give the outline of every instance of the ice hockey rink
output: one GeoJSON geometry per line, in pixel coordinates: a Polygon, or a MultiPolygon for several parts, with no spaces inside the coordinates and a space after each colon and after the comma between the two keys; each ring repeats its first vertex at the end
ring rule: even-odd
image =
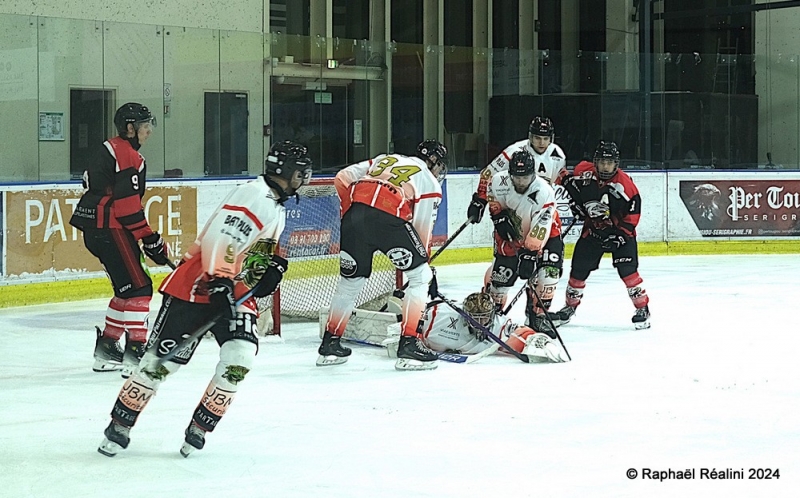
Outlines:
{"type": "MultiPolygon", "coordinates": [[[[348,364],[316,368],[317,323],[291,323],[285,327],[283,343],[263,340],[255,365],[216,431],[207,436],[206,448],[185,459],[178,452],[191,415],[213,373],[219,349],[213,340],[203,340],[192,362],[163,384],[132,430],[130,448],[111,459],[96,452],[122,380],[118,373],[92,373],[93,327],[102,323],[106,299],[0,310],[3,355],[0,364],[0,496],[5,497],[418,497],[512,497],[797,496],[800,488],[800,334],[796,325],[800,300],[800,258],[792,255],[642,257],[640,271],[651,300],[652,329],[635,331],[630,323],[633,307],[608,258],[589,279],[584,300],[572,322],[559,330],[574,361],[562,364],[526,364],[500,353],[469,365],[441,363],[434,371],[398,372],[383,349],[357,345],[348,364]],[[642,479],[646,469],[656,472],[695,470],[694,479],[642,479]],[[779,479],[749,479],[753,469],[779,470],[779,479]],[[733,476],[741,470],[743,479],[701,479],[702,469],[733,476]]],[[[449,297],[460,299],[479,288],[486,263],[439,267],[440,290],[449,297]]],[[[554,308],[562,306],[566,275],[560,282],[554,308]]],[[[510,316],[522,322],[524,308],[520,302],[510,316]]]]}

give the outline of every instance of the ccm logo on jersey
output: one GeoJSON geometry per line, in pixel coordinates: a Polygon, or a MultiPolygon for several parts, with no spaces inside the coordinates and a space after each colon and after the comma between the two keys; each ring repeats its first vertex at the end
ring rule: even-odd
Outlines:
{"type": "Polygon", "coordinates": [[[229,226],[234,227],[241,232],[246,236],[249,236],[252,230],[252,227],[246,220],[234,215],[227,215],[225,219],[224,224],[229,226]]]}

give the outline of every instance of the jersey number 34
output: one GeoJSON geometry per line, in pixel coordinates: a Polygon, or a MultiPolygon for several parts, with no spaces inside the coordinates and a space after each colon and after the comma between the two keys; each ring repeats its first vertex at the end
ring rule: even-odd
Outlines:
{"type": "Polygon", "coordinates": [[[385,180],[398,187],[409,180],[411,176],[417,173],[421,170],[418,166],[412,165],[395,165],[398,161],[396,157],[387,156],[373,166],[375,171],[369,172],[370,176],[376,177],[381,176],[384,172],[388,172],[391,176],[385,180]]]}

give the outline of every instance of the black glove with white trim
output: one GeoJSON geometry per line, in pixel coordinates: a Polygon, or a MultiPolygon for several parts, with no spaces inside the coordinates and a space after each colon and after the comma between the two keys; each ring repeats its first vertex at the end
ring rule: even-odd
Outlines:
{"type": "Polygon", "coordinates": [[[500,237],[505,240],[512,241],[518,240],[520,236],[517,229],[512,223],[510,214],[508,210],[504,209],[491,216],[494,224],[495,230],[500,237]]]}

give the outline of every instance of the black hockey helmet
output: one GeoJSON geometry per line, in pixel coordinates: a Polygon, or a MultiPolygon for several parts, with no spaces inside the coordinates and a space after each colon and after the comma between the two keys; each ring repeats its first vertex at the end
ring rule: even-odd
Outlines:
{"type": "Polygon", "coordinates": [[[308,155],[308,151],[306,147],[295,142],[289,141],[283,141],[272,145],[265,160],[265,174],[270,175],[278,176],[290,181],[294,175],[294,171],[300,171],[303,175],[303,180],[302,185],[307,185],[311,179],[313,162],[308,155]]]}
{"type": "Polygon", "coordinates": [[[133,124],[136,131],[140,125],[144,123],[149,123],[153,126],[157,126],[156,119],[147,107],[141,104],[129,102],[123,105],[115,111],[114,120],[114,124],[120,136],[126,137],[127,133],[127,124],[133,124]]]}
{"type": "Polygon", "coordinates": [[[540,116],[536,116],[531,122],[529,126],[529,138],[531,138],[535,135],[538,136],[543,136],[553,138],[554,134],[554,128],[551,120],[548,118],[540,116]]]}
{"type": "Polygon", "coordinates": [[[616,143],[611,141],[600,141],[594,152],[593,161],[598,178],[602,180],[610,180],[617,172],[620,160],[620,153],[616,143]],[[609,161],[613,162],[613,166],[610,171],[605,169],[601,170],[597,164],[601,161],[605,162],[609,161]]]}
{"type": "Polygon", "coordinates": [[[526,150],[520,150],[513,153],[510,159],[508,169],[510,176],[524,176],[533,175],[535,172],[535,163],[532,156],[526,150]]]}
{"type": "Polygon", "coordinates": [[[447,171],[447,158],[448,152],[446,147],[441,143],[434,139],[426,139],[419,144],[417,150],[417,155],[428,162],[430,169],[441,183],[445,178],[447,171]]]}

